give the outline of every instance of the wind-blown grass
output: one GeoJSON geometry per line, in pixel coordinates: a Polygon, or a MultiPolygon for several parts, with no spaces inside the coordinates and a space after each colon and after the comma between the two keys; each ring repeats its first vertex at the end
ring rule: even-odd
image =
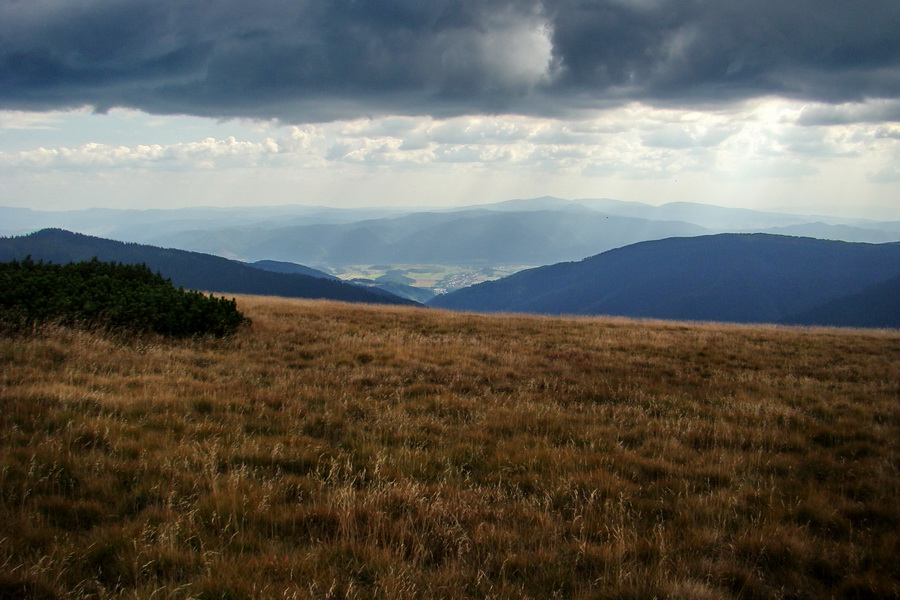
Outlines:
{"type": "Polygon", "coordinates": [[[0,338],[0,598],[887,598],[900,596],[900,477],[900,335],[896,332],[820,330],[459,314],[431,310],[243,297],[237,303],[254,323],[228,339],[172,340],[47,328],[30,337],[0,338]]]}

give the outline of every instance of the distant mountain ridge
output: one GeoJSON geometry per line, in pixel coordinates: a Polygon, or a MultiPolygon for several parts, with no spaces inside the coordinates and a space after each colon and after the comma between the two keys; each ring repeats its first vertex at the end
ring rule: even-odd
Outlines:
{"type": "Polygon", "coordinates": [[[674,238],[644,242],[612,250],[577,262],[561,263],[520,272],[500,280],[483,283],[434,298],[429,306],[484,312],[519,312],[553,314],[602,314],[680,320],[823,324],[895,327],[900,319],[900,301],[896,285],[877,286],[900,275],[900,243],[878,244],[850,243],[764,234],[721,234],[688,238],[674,238]],[[839,302],[853,304],[852,296],[859,294],[859,298],[887,307],[876,323],[857,317],[838,319],[834,316],[839,309],[849,316],[860,312],[839,302]]]}
{"type": "Polygon", "coordinates": [[[602,198],[565,199],[548,196],[450,208],[379,208],[345,209],[297,205],[293,206],[221,208],[204,207],[172,210],[99,210],[44,212],[0,207],[0,234],[20,234],[51,226],[113,239],[202,252],[248,262],[263,260],[297,263],[323,268],[370,263],[470,265],[486,266],[551,264],[579,259],[640,241],[721,233],[764,232],[860,242],[880,243],[900,240],[900,222],[779,213],[678,201],[657,205],[602,198]]]}
{"type": "Polygon", "coordinates": [[[338,281],[302,274],[273,272],[212,255],[116,241],[55,229],[45,229],[27,236],[0,238],[0,261],[20,260],[30,255],[36,261],[59,263],[78,262],[95,258],[108,262],[113,261],[131,264],[144,264],[171,280],[174,285],[207,292],[268,295],[291,297],[329,299],[353,302],[414,305],[419,304],[380,290],[373,290],[338,281]]]}
{"type": "Polygon", "coordinates": [[[550,196],[536,198],[507,200],[498,203],[465,207],[455,210],[472,210],[477,209],[499,211],[546,210],[591,211],[613,216],[619,216],[658,221],[675,221],[686,222],[709,229],[714,233],[739,232],[763,232],[767,229],[815,224],[830,226],[844,225],[866,230],[900,233],[900,221],[878,221],[867,219],[785,213],[680,201],[653,205],[640,202],[616,200],[607,198],[584,198],[568,200],[550,196]]]}
{"type": "Polygon", "coordinates": [[[520,211],[500,212],[472,210],[412,214],[401,217],[361,221],[347,224],[308,225],[273,229],[227,229],[208,232],[184,232],[163,238],[164,244],[199,251],[240,257],[244,260],[266,259],[310,264],[346,265],[370,263],[406,264],[544,264],[575,259],[639,241],[661,237],[699,235],[708,230],[686,223],[648,220],[611,216],[591,211],[520,211]]]}

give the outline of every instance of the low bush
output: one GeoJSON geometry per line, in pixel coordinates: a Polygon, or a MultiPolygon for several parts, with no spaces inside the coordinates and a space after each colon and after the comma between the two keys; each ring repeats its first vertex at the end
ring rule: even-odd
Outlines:
{"type": "Polygon", "coordinates": [[[102,262],[98,260],[62,265],[26,260],[0,263],[0,328],[11,332],[48,322],[60,324],[140,332],[150,332],[179,337],[208,334],[223,336],[234,332],[247,319],[237,310],[235,301],[173,287],[171,282],[145,266],[102,262]]]}

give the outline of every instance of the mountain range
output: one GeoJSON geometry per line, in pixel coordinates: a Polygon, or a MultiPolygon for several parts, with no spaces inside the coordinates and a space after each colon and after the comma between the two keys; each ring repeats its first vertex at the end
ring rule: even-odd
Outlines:
{"type": "Polygon", "coordinates": [[[315,265],[343,265],[373,263],[404,264],[506,264],[535,265],[577,259],[608,249],[655,237],[696,235],[704,233],[704,229],[687,223],[650,221],[591,212],[557,211],[533,211],[497,212],[475,210],[445,213],[417,213],[397,218],[370,220],[344,224],[310,225],[272,229],[225,229],[202,234],[186,232],[168,237],[161,241],[166,245],[254,260],[265,258],[315,265]]]}
{"type": "Polygon", "coordinates": [[[843,242],[765,234],[722,234],[718,235],[648,241],[608,251],[586,259],[525,270],[496,281],[486,282],[440,296],[429,302],[429,306],[481,312],[518,312],[552,314],[613,315],[648,318],[737,322],[900,327],[900,243],[872,244],[843,242]]]}
{"type": "MultiPolygon", "coordinates": [[[[432,307],[481,312],[516,312],[549,314],[607,315],[678,320],[900,328],[900,243],[873,244],[844,242],[768,234],[721,234],[640,242],[574,262],[565,262],[521,271],[499,280],[486,282],[433,298],[427,304],[432,307]]],[[[24,236],[0,238],[0,261],[26,258],[61,263],[92,259],[145,264],[183,287],[219,293],[242,293],[377,303],[418,304],[385,291],[344,282],[303,265],[266,260],[253,265],[206,254],[110,240],[51,228],[24,236]]],[[[404,287],[404,277],[394,273],[381,283],[404,287]]]]}
{"type": "Polygon", "coordinates": [[[137,211],[94,209],[86,211],[46,212],[0,208],[0,233],[21,234],[47,227],[57,227],[108,238],[207,253],[243,261],[271,260],[304,264],[323,269],[343,265],[381,263],[397,264],[498,265],[534,266],[576,260],[636,242],[665,238],[741,232],[764,232],[861,242],[883,243],[900,240],[900,221],[887,222],[768,212],[681,202],[655,205],[606,199],[567,199],[544,197],[429,211],[412,208],[346,209],[296,206],[242,208],[207,208],[137,211]]]}
{"type": "Polygon", "coordinates": [[[102,261],[112,261],[130,264],[144,264],[171,280],[174,285],[207,292],[268,295],[291,297],[331,299],[352,302],[417,305],[417,303],[381,290],[366,288],[339,281],[324,273],[314,276],[315,270],[300,266],[264,264],[269,270],[211,255],[132,243],[126,243],[55,229],[46,229],[25,236],[0,238],[0,261],[20,260],[30,256],[35,260],[62,264],[89,260],[95,257],[102,261]],[[271,270],[276,267],[280,268],[282,272],[271,270]]]}
{"type": "Polygon", "coordinates": [[[60,262],[90,258],[146,263],[185,287],[220,292],[269,294],[399,303],[401,297],[433,306],[478,311],[507,311],[561,314],[611,314],[653,318],[898,327],[896,281],[900,221],[878,221],[760,211],[683,202],[654,205],[600,198],[567,199],[543,197],[443,209],[387,208],[344,209],[302,206],[133,210],[94,209],[83,211],[44,212],[0,207],[0,232],[19,234],[43,227],[71,226],[77,234],[56,230],[0,240],[0,259],[25,256],[60,262]],[[435,288],[414,287],[417,265],[448,265],[447,269],[430,267],[427,272],[521,272],[501,280],[459,289],[491,275],[455,278],[447,274],[435,288]],[[333,274],[356,273],[352,282],[339,281],[333,274]],[[457,290],[434,298],[434,292],[457,290]]]}

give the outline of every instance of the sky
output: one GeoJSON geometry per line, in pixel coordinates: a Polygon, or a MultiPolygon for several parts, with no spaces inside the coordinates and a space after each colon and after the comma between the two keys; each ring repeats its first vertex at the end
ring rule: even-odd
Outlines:
{"type": "Polygon", "coordinates": [[[656,204],[678,201],[900,221],[900,0],[321,0],[4,0],[0,5],[0,205],[55,210],[95,207],[158,208],[299,204],[341,206],[457,206],[547,195],[569,198],[602,197],[656,204]]]}

